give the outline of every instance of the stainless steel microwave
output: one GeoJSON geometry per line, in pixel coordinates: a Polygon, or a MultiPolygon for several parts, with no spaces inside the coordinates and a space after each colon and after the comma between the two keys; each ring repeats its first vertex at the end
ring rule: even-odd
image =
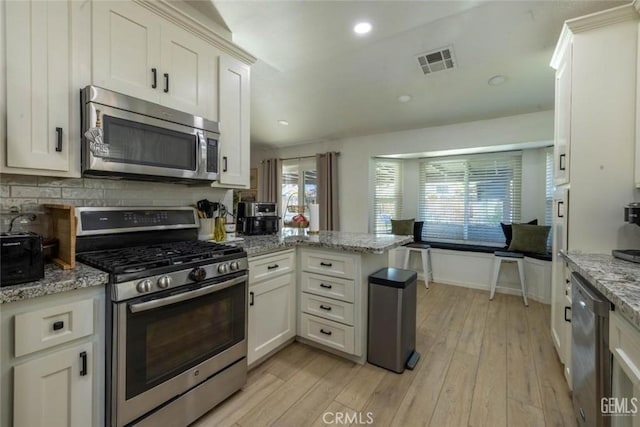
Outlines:
{"type": "Polygon", "coordinates": [[[82,157],[82,173],[86,176],[111,177],[187,183],[214,181],[218,178],[219,123],[95,86],[88,86],[81,90],[82,157]]]}

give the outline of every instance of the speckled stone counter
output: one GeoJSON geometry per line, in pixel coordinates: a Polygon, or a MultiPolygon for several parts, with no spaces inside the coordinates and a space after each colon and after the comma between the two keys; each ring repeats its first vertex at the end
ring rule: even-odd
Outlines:
{"type": "Polygon", "coordinates": [[[69,270],[63,270],[53,264],[50,263],[45,265],[45,276],[42,280],[31,282],[0,288],[0,304],[3,304],[58,293],[69,291],[82,288],[105,285],[108,280],[108,274],[96,269],[80,263],[76,263],[76,268],[69,270]]]}
{"type": "Polygon", "coordinates": [[[245,248],[249,257],[299,246],[331,249],[359,253],[382,254],[391,249],[413,241],[412,236],[380,235],[361,233],[330,231],[322,231],[317,235],[309,235],[304,232],[286,230],[277,235],[263,236],[244,236],[244,240],[232,244],[245,248]]]}
{"type": "Polygon", "coordinates": [[[578,272],[590,282],[606,297],[615,305],[615,309],[640,330],[640,264],[618,259],[610,255],[600,254],[588,254],[575,252],[561,253],[573,270],[578,272]]]}

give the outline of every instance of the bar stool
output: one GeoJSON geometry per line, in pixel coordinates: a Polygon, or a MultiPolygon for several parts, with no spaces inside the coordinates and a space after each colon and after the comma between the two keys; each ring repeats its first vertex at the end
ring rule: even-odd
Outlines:
{"type": "Polygon", "coordinates": [[[403,266],[404,270],[409,268],[410,255],[412,251],[420,253],[422,264],[425,287],[429,290],[429,275],[431,274],[430,263],[430,245],[422,243],[417,242],[413,243],[410,243],[403,246],[402,247],[405,251],[403,266]]]}
{"type": "Polygon", "coordinates": [[[503,251],[494,251],[494,260],[493,279],[491,285],[490,296],[489,300],[493,300],[494,296],[500,269],[502,262],[513,262],[517,263],[522,293],[525,306],[529,306],[527,301],[525,280],[524,269],[524,255],[520,253],[503,251]]]}

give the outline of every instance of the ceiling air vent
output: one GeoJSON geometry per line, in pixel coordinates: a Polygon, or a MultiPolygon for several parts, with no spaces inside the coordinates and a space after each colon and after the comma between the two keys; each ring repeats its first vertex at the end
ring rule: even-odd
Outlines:
{"type": "Polygon", "coordinates": [[[428,74],[454,68],[455,65],[452,46],[417,55],[416,57],[420,67],[424,74],[428,74]]]}

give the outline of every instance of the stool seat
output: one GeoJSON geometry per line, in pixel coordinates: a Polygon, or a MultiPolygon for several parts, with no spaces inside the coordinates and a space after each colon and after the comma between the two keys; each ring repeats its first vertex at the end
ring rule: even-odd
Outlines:
{"type": "Polygon", "coordinates": [[[502,262],[515,262],[517,265],[522,293],[525,306],[528,306],[528,302],[526,294],[526,288],[524,270],[524,256],[522,253],[505,251],[494,251],[494,259],[493,278],[490,289],[490,300],[494,299],[495,290],[496,290],[499,273],[502,262]]]}
{"type": "Polygon", "coordinates": [[[420,242],[412,242],[414,243],[409,243],[402,246],[405,251],[403,266],[404,269],[408,269],[409,265],[410,257],[411,252],[414,251],[420,253],[421,257],[423,272],[423,278],[426,288],[429,289],[429,276],[431,271],[430,266],[430,245],[420,242]]]}
{"type": "Polygon", "coordinates": [[[493,255],[503,257],[510,258],[524,258],[524,254],[518,252],[500,251],[495,251],[493,255]]]}

